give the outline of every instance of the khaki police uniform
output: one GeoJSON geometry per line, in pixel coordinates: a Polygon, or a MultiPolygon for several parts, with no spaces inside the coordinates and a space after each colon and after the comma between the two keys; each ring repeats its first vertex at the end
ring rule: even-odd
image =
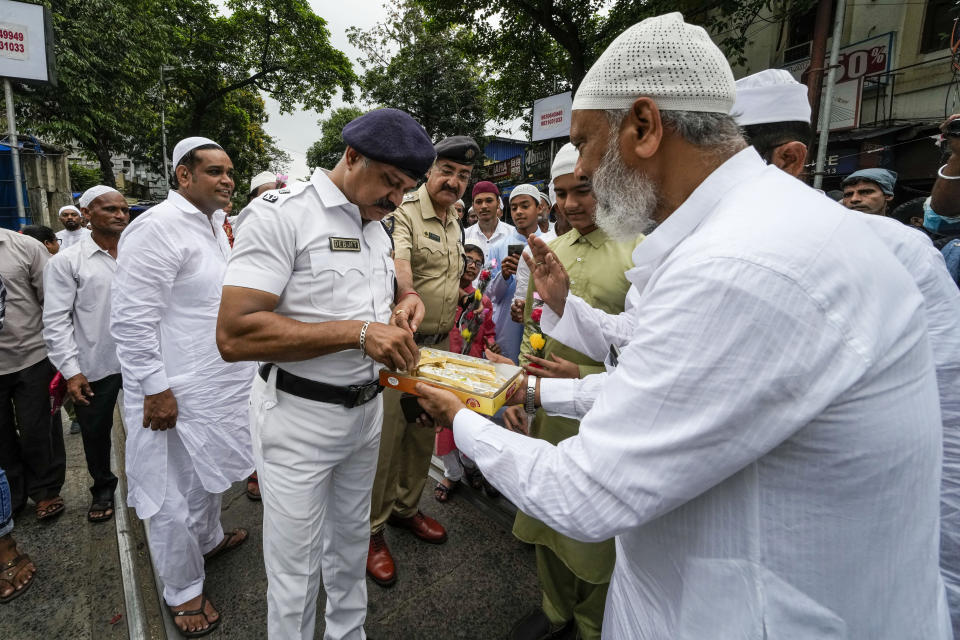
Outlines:
{"type": "MultiPolygon", "coordinates": [[[[317,598],[321,577],[327,597],[325,638],[362,639],[367,600],[365,572],[371,487],[378,453],[382,406],[376,383],[381,366],[354,348],[306,360],[263,365],[254,380],[250,401],[251,434],[263,503],[263,549],[268,582],[268,630],[271,638],[314,638],[317,598]],[[331,388],[361,390],[346,403],[316,399],[331,388]]],[[[342,320],[389,322],[394,292],[395,270],[390,254],[390,240],[381,223],[362,221],[359,211],[321,170],[316,170],[309,183],[295,183],[288,189],[268,192],[251,203],[230,259],[224,285],[256,289],[280,296],[275,313],[309,323],[342,320]]]]}
{"type": "MultiPolygon", "coordinates": [[[[463,265],[461,231],[454,206],[448,207],[445,224],[439,220],[424,184],[415,192],[408,194],[393,216],[394,259],[410,261],[413,277],[413,285],[425,305],[425,315],[415,336],[419,345],[447,349],[449,332],[453,326],[463,265]]],[[[384,392],[384,415],[378,464],[371,499],[371,534],[381,531],[392,513],[405,519],[415,515],[428,472],[435,436],[433,429],[406,422],[400,407],[400,392],[386,388],[384,392]]]]}

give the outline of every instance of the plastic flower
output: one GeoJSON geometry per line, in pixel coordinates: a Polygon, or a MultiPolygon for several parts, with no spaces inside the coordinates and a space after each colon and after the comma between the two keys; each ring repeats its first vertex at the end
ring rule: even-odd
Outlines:
{"type": "Polygon", "coordinates": [[[467,328],[465,328],[461,330],[461,334],[462,338],[466,341],[469,341],[472,336],[472,332],[467,328]]]}
{"type": "Polygon", "coordinates": [[[490,267],[494,269],[497,268],[497,261],[494,257],[490,262],[490,267]]]}
{"type": "Polygon", "coordinates": [[[533,299],[536,300],[542,300],[542,299],[538,292],[534,290],[533,295],[533,299]]]}
{"type": "Polygon", "coordinates": [[[543,311],[541,307],[536,307],[538,308],[533,309],[531,313],[531,319],[535,322],[539,323],[541,321],[542,313],[543,311]]]}
{"type": "Polygon", "coordinates": [[[476,289],[474,295],[474,299],[479,303],[482,299],[483,294],[482,293],[479,289],[476,289]]]}
{"type": "Polygon", "coordinates": [[[530,340],[531,345],[534,349],[539,351],[544,348],[545,344],[545,340],[540,333],[536,333],[531,335],[530,340]]]}
{"type": "Polygon", "coordinates": [[[483,280],[488,280],[490,277],[490,271],[485,269],[479,274],[480,279],[483,280]]]}
{"type": "Polygon", "coordinates": [[[467,312],[466,317],[469,320],[474,318],[474,313],[472,310],[467,312]]]}

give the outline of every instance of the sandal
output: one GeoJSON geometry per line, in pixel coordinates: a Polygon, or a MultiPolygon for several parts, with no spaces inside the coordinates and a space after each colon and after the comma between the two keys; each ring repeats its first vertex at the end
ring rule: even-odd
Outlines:
{"type": "Polygon", "coordinates": [[[19,554],[12,560],[3,565],[0,575],[0,583],[5,583],[14,589],[11,593],[4,597],[0,597],[0,604],[5,604],[24,594],[32,584],[36,575],[36,570],[24,584],[18,590],[13,580],[31,561],[29,555],[25,554],[19,554]]]}
{"type": "Polygon", "coordinates": [[[203,556],[205,561],[209,561],[216,557],[228,552],[236,548],[245,542],[248,536],[247,530],[242,528],[236,528],[226,534],[221,542],[215,547],[203,556]]]}
{"type": "Polygon", "coordinates": [[[88,510],[87,519],[91,522],[104,522],[110,520],[114,514],[114,502],[112,498],[108,498],[94,501],[88,510]],[[94,512],[100,512],[100,515],[94,516],[94,512]]]}
{"type": "Polygon", "coordinates": [[[181,635],[185,637],[192,638],[206,636],[217,628],[222,617],[217,610],[218,617],[211,622],[205,611],[207,602],[214,606],[202,592],[200,605],[198,609],[192,610],[175,611],[169,604],[167,607],[174,619],[175,625],[177,618],[189,616],[202,616],[208,624],[207,629],[199,629],[195,631],[189,631],[177,625],[176,625],[181,635]]]}
{"type": "Polygon", "coordinates": [[[495,498],[501,495],[500,491],[493,486],[486,478],[481,475],[482,481],[483,490],[486,495],[490,498],[495,498]]]}
{"type": "Polygon", "coordinates": [[[41,521],[52,518],[63,513],[65,507],[63,499],[60,495],[47,500],[42,500],[36,503],[36,518],[41,521]]]}
{"type": "Polygon", "coordinates": [[[455,491],[459,484],[458,482],[449,487],[440,482],[438,482],[434,489],[434,496],[437,501],[443,503],[448,502],[451,494],[455,491]]]}
{"type": "Polygon", "coordinates": [[[257,472],[253,472],[247,479],[245,495],[251,500],[256,501],[261,501],[262,498],[260,492],[257,472]]]}

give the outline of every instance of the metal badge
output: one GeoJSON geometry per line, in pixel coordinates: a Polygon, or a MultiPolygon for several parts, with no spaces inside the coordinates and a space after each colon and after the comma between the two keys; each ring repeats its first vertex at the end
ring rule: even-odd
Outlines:
{"type": "Polygon", "coordinates": [[[440,236],[434,233],[426,231],[424,231],[424,236],[430,239],[435,241],[440,242],[441,240],[440,236]]]}
{"type": "Polygon", "coordinates": [[[267,192],[262,197],[263,200],[273,204],[279,200],[279,196],[275,193],[267,192]]]}
{"type": "Polygon", "coordinates": [[[331,251],[345,251],[358,252],[361,250],[359,238],[346,238],[332,237],[329,239],[331,251]]]}

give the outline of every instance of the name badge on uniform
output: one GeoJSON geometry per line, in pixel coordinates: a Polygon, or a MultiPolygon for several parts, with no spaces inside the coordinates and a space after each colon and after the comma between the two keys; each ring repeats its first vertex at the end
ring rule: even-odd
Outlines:
{"type": "Polygon", "coordinates": [[[332,237],[329,239],[331,251],[347,251],[358,252],[361,250],[359,238],[346,238],[332,237]]]}
{"type": "Polygon", "coordinates": [[[441,240],[440,236],[434,233],[426,231],[424,231],[424,236],[430,239],[435,241],[440,242],[441,240]]]}

